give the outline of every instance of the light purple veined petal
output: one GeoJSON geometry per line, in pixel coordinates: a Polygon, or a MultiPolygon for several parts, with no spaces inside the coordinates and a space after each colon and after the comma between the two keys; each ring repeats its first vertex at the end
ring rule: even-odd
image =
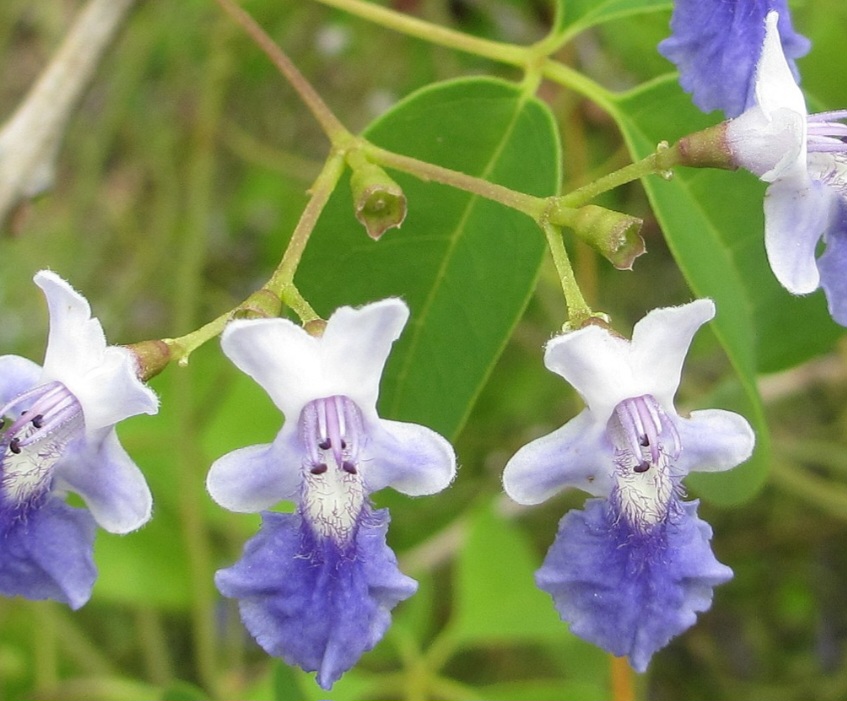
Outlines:
{"type": "Polygon", "coordinates": [[[829,311],[833,319],[842,326],[847,326],[847,205],[843,200],[839,205],[837,218],[833,220],[832,225],[826,235],[826,250],[817,262],[821,278],[821,283],[826,295],[829,311]]]}
{"type": "Polygon", "coordinates": [[[294,499],[300,489],[303,454],[295,429],[287,429],[287,423],[272,444],[256,445],[235,450],[221,457],[212,464],[207,477],[206,486],[213,499],[222,506],[232,511],[247,513],[257,512],[271,507],[280,501],[294,499]]]}
{"type": "Polygon", "coordinates": [[[813,181],[804,172],[802,176],[780,179],[771,184],[767,191],[764,204],[765,218],[765,245],[770,265],[778,281],[792,294],[806,294],[818,288],[820,278],[815,256],[817,244],[834,212],[835,196],[825,186],[813,181]]]}
{"type": "Polygon", "coordinates": [[[23,357],[12,355],[0,356],[0,408],[20,394],[38,385],[42,374],[42,368],[35,363],[23,357]]]}
{"type": "Polygon", "coordinates": [[[154,392],[138,378],[135,362],[131,352],[126,348],[111,345],[101,354],[101,362],[83,375],[65,378],[63,382],[80,403],[84,413],[86,431],[90,434],[106,427],[112,426],[129,417],[143,413],[152,415],[158,411],[158,400],[154,392]]]}
{"type": "Polygon", "coordinates": [[[455,475],[456,467],[455,453],[449,442],[437,433],[428,428],[417,424],[385,420],[378,420],[366,429],[368,435],[360,465],[368,494],[389,486],[398,491],[413,496],[432,494],[441,491],[451,483],[455,475]]]}
{"type": "Polygon", "coordinates": [[[55,488],[59,490],[68,489],[77,493],[82,497],[98,524],[107,531],[122,534],[135,530],[145,524],[150,518],[152,506],[152,497],[144,476],[120,444],[114,428],[102,432],[96,445],[87,444],[79,451],[74,450],[73,444],[55,465],[55,488]]]}
{"type": "Polygon", "coordinates": [[[689,419],[680,418],[675,422],[680,439],[681,453],[674,466],[675,472],[681,475],[696,471],[703,472],[715,472],[728,470],[745,461],[751,456],[755,443],[755,435],[750,425],[744,417],[733,412],[722,410],[693,411],[689,419]]]}
{"type": "Polygon", "coordinates": [[[630,359],[633,374],[643,379],[653,396],[667,412],[673,408],[673,399],[680,382],[682,367],[693,338],[698,329],[715,316],[715,305],[711,299],[699,299],[690,303],[675,307],[655,309],[651,311],[634,326],[632,337],[630,359]]]}
{"type": "Polygon", "coordinates": [[[633,374],[630,362],[630,345],[628,341],[599,326],[590,325],[576,331],[566,333],[551,340],[546,344],[544,360],[546,367],[565,378],[583,398],[594,414],[596,420],[604,425],[619,402],[627,398],[649,393],[642,379],[633,374]]]}
{"type": "Polygon", "coordinates": [[[65,382],[67,378],[81,375],[99,363],[107,345],[101,324],[96,318],[92,318],[89,303],[65,281],[51,271],[44,270],[35,274],[34,281],[44,292],[47,302],[50,316],[48,342],[44,363],[44,376],[46,380],[57,380],[65,382]]]}
{"type": "Polygon", "coordinates": [[[503,483],[506,493],[519,504],[530,505],[541,503],[567,487],[575,487],[595,496],[607,496],[612,489],[613,449],[605,436],[606,426],[597,422],[590,409],[586,409],[559,429],[524,446],[508,461],[503,474],[503,483]]]}

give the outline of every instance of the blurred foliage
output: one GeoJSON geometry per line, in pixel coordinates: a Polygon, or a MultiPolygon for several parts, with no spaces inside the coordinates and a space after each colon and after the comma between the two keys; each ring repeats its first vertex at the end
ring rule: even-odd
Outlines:
{"type": "MultiPolygon", "coordinates": [[[[518,509],[502,498],[499,477],[506,459],[526,441],[559,426],[580,409],[579,399],[541,364],[541,347],[566,318],[555,272],[539,247],[530,251],[505,334],[513,327],[533,281],[535,289],[506,346],[493,339],[462,396],[474,408],[444,421],[457,434],[460,474],[450,491],[424,500],[379,492],[374,500],[393,509],[389,538],[406,572],[420,581],[420,592],[397,608],[389,635],[327,694],[306,675],[264,655],[245,634],[232,603],[217,597],[212,572],[235,561],[259,518],[223,512],[205,495],[204,478],[210,462],[231,449],[273,439],[281,418],[263,392],[226,362],[213,342],[195,353],[188,368],[170,368],[151,383],[163,400],[159,416],[134,418],[120,427],[121,440],[148,476],[156,501],[154,520],[127,537],[98,534],[96,557],[100,573],[92,601],[77,613],[49,603],[0,600],[0,699],[337,699],[557,699],[581,701],[609,698],[608,657],[570,635],[532,579],[565,509],[579,506],[583,496],[568,493],[534,509],[518,509]]],[[[113,343],[178,336],[229,309],[264,281],[279,261],[328,144],[291,89],[210,0],[142,1],[112,48],[68,128],[56,187],[22,211],[11,234],[0,240],[0,317],[4,352],[41,358],[47,316],[30,280],[35,271],[50,266],[86,294],[113,343]]],[[[696,626],[660,653],[637,683],[640,697],[657,701],[735,699],[836,701],[847,697],[847,522],[847,410],[847,348],[821,312],[821,295],[797,302],[761,275],[761,250],[734,251],[753,267],[735,269],[739,293],[756,297],[732,332],[751,346],[741,376],[749,391],[759,389],[773,441],[769,481],[753,500],[728,510],[706,501],[701,514],[714,526],[716,554],[737,572],[696,626]]],[[[245,6],[288,53],[348,127],[381,138],[407,138],[410,154],[426,144],[384,128],[401,110],[373,122],[400,100],[433,82],[481,75],[510,81],[521,77],[511,68],[412,39],[305,0],[247,0],[245,6]]],[[[670,68],[654,50],[666,31],[669,3],[629,0],[566,3],[558,13],[543,0],[396,0],[392,5],[439,24],[498,40],[527,43],[540,39],[554,22],[562,28],[613,19],[577,35],[558,56],[613,90],[631,88],[670,68]],[[640,6],[659,8],[655,14],[627,14],[640,6]]],[[[681,262],[692,261],[679,232],[661,198],[680,189],[719,204],[719,232],[760,230],[760,186],[744,176],[710,173],[696,181],[685,173],[672,183],[631,184],[603,197],[603,203],[646,219],[647,254],[630,273],[618,273],[578,242],[571,243],[580,284],[593,305],[610,313],[623,333],[652,306],[681,303],[695,294],[731,294],[719,282],[705,290],[683,275],[665,244],[651,201],[681,262]]],[[[340,207],[350,196],[341,188],[304,261],[303,288],[325,314],[334,304],[362,302],[374,287],[352,287],[349,245],[391,247],[414,225],[414,215],[452,221],[470,206],[451,193],[405,179],[411,214],[403,229],[374,244],[340,207]]],[[[0,11],[0,120],[8,116],[47,61],[81,2],[73,0],[3,0],[0,11]]],[[[566,190],[628,162],[624,137],[609,114],[558,86],[543,84],[538,92],[559,125],[566,190]]],[[[839,65],[847,19],[842,0],[796,3],[795,25],[814,39],[814,52],[800,62],[807,88],[828,109],[847,103],[839,65]]],[[[681,407],[699,406],[707,395],[726,407],[739,397],[737,360],[704,331],[695,343],[680,394],[681,407]]],[[[677,89],[650,139],[675,138],[689,125],[677,89]]],[[[556,163],[524,162],[524,189],[551,190],[559,177],[556,163]]],[[[508,218],[497,210],[482,217],[474,237],[508,218]]],[[[414,253],[385,253],[387,267],[414,253]]],[[[559,148],[548,133],[536,147],[559,148]]],[[[416,410],[394,403],[390,413],[416,410]]],[[[698,210],[690,224],[710,218],[698,210]]]]}

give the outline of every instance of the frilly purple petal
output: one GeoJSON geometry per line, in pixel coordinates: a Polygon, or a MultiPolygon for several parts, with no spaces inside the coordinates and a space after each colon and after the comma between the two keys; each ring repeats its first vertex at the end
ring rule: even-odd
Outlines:
{"type": "Polygon", "coordinates": [[[736,117],[752,104],[756,68],[765,34],[765,18],[770,10],[779,12],[779,34],[784,51],[796,79],[798,74],[794,60],[806,54],[811,46],[809,40],[794,31],[786,0],[676,0],[671,22],[672,36],[659,44],[659,52],[679,67],[681,86],[692,95],[694,103],[703,111],[721,110],[729,117],[736,117]]]}
{"type": "Polygon", "coordinates": [[[307,671],[317,671],[317,682],[327,690],[369,650],[380,640],[389,626],[391,609],[416,591],[418,583],[398,571],[395,555],[384,541],[389,519],[387,509],[369,513],[366,508],[352,542],[340,545],[330,538],[317,538],[298,514],[263,513],[262,529],[246,544],[243,558],[233,566],[216,573],[216,584],[223,595],[237,599],[245,626],[267,652],[307,671]]]}
{"type": "MultiPolygon", "coordinates": [[[[74,609],[81,607],[89,598],[97,575],[93,559],[93,545],[95,534],[95,521],[87,510],[71,507],[56,498],[48,497],[45,503],[22,517],[0,524],[0,594],[7,596],[21,596],[32,600],[53,599],[67,604],[74,609]]],[[[3,517],[12,516],[7,511],[3,517]]]]}
{"type": "Polygon", "coordinates": [[[696,613],[710,608],[713,587],[728,581],[732,575],[731,570],[717,561],[710,548],[711,528],[696,515],[697,502],[678,502],[668,521],[645,533],[635,532],[613,513],[610,502],[602,498],[587,501],[585,510],[568,512],[561,520],[557,536],[536,576],[539,587],[551,594],[561,618],[569,624],[572,632],[615,655],[627,657],[635,670],[643,673],[654,653],[696,622],[696,613]]]}

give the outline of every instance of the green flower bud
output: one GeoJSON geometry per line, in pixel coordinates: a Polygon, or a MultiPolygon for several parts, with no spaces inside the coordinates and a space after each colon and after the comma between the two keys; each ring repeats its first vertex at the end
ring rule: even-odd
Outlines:
{"type": "Polygon", "coordinates": [[[365,227],[369,236],[375,240],[379,239],[388,229],[401,226],[406,216],[406,199],[399,185],[387,175],[383,169],[371,163],[363,162],[357,164],[351,177],[351,183],[356,217],[365,227]]]}
{"type": "Polygon", "coordinates": [[[169,363],[171,359],[171,347],[166,341],[157,339],[143,341],[123,346],[133,354],[135,362],[137,376],[143,381],[147,381],[161,372],[169,363]]]}
{"type": "Polygon", "coordinates": [[[635,259],[646,251],[644,241],[639,232],[643,223],[641,219],[625,214],[594,205],[587,205],[578,209],[570,225],[578,236],[611,262],[617,269],[630,270],[635,259]]]}

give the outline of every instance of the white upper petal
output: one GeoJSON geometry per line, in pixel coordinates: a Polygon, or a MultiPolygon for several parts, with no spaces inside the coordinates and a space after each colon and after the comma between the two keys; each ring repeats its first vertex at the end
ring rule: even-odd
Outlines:
{"type": "Polygon", "coordinates": [[[653,310],[635,325],[632,336],[630,360],[635,375],[642,377],[651,388],[650,393],[667,412],[672,408],[674,396],[680,383],[682,366],[693,338],[698,329],[715,316],[715,305],[711,299],[699,299],[684,305],[653,310]]]}
{"type": "Polygon", "coordinates": [[[88,302],[65,281],[50,271],[40,271],[33,279],[43,291],[47,301],[50,318],[48,341],[41,382],[60,381],[73,393],[82,406],[87,432],[91,433],[131,416],[141,413],[154,414],[158,409],[157,397],[138,377],[134,357],[128,349],[115,346],[108,346],[100,322],[92,317],[88,302]]]}
{"type": "Polygon", "coordinates": [[[584,399],[596,421],[604,427],[615,408],[622,400],[652,394],[667,412],[673,412],[673,398],[679,383],[682,364],[694,334],[699,327],[714,316],[714,303],[704,299],[674,308],[656,309],[647,314],[634,328],[632,342],[620,337],[601,327],[592,325],[553,339],[546,345],[545,364],[572,384],[584,399]]]}
{"type": "Polygon", "coordinates": [[[48,306],[50,320],[48,342],[44,363],[45,378],[66,382],[66,378],[82,376],[99,363],[107,344],[101,324],[96,318],[92,318],[90,307],[86,299],[77,292],[64,280],[51,271],[43,270],[34,275],[34,281],[44,292],[48,306]]]}
{"type": "Polygon", "coordinates": [[[806,170],[807,110],[802,92],[796,82],[784,54],[777,26],[778,14],[772,11],[766,19],[767,27],[761,56],[756,70],[755,89],[756,104],[736,119],[730,121],[727,130],[727,139],[737,162],[768,183],[787,175],[794,177],[806,170]]]}
{"type": "Polygon", "coordinates": [[[347,396],[358,405],[367,420],[374,418],[381,374],[393,343],[399,336],[408,318],[408,307],[400,299],[386,299],[357,309],[346,307],[340,308],[331,316],[322,337],[313,337],[299,326],[285,319],[269,319],[234,321],[229,324],[222,335],[222,348],[234,364],[260,384],[288,419],[296,421],[305,405],[314,399],[338,395],[347,396]]]}

